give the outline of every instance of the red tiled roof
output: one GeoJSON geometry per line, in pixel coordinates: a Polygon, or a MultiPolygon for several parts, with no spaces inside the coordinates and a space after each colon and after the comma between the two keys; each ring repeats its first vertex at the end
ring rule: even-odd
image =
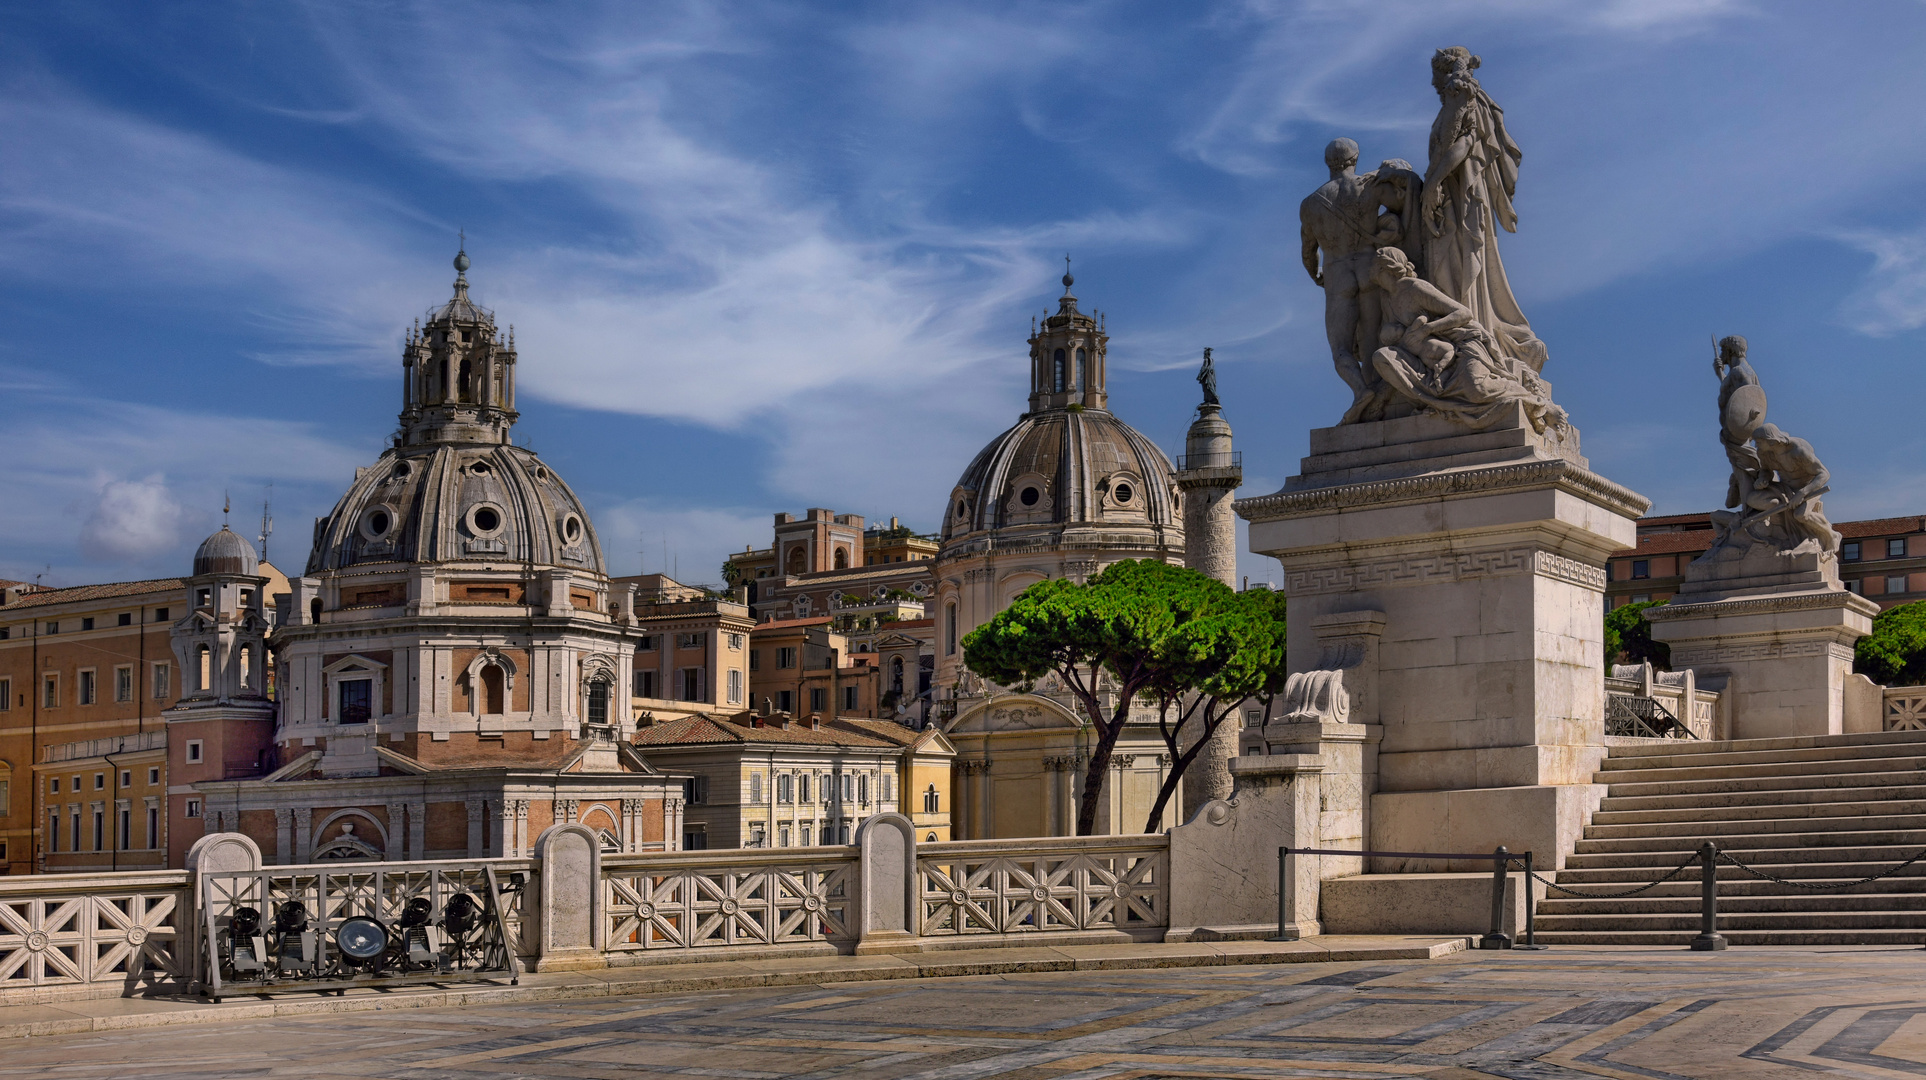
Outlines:
{"type": "Polygon", "coordinates": [[[731,721],[719,721],[707,716],[693,716],[639,729],[633,741],[640,748],[710,745],[782,744],[804,746],[842,747],[858,749],[888,749],[896,745],[893,741],[882,739],[868,732],[838,728],[849,722],[839,721],[814,729],[799,721],[786,728],[780,727],[780,717],[772,717],[773,726],[757,727],[731,721]]]}
{"type": "Polygon", "coordinates": [[[1637,520],[1636,525],[1640,528],[1675,525],[1699,525],[1709,528],[1709,514],[1704,512],[1695,513],[1644,517],[1637,520]]]}
{"type": "Polygon", "coordinates": [[[1838,523],[1834,527],[1844,536],[1858,538],[1887,535],[1896,536],[1922,532],[1926,532],[1926,521],[1917,516],[1910,516],[1838,523]]]}
{"type": "Polygon", "coordinates": [[[826,625],[832,621],[830,617],[821,617],[785,620],[772,620],[756,624],[757,631],[768,629],[802,627],[826,625]]]}
{"type": "Polygon", "coordinates": [[[1693,530],[1688,532],[1658,533],[1640,538],[1636,548],[1622,549],[1613,553],[1612,558],[1616,558],[1694,552],[1702,552],[1710,548],[1715,535],[1709,530],[1693,530]]]}
{"type": "Polygon", "coordinates": [[[187,584],[181,579],[170,578],[140,581],[89,585],[60,589],[49,589],[23,594],[6,606],[6,609],[108,599],[120,597],[173,592],[184,593],[187,584]]]}

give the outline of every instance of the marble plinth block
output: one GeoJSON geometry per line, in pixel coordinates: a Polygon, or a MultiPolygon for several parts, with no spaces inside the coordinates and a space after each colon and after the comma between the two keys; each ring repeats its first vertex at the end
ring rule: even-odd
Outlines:
{"type": "Polygon", "coordinates": [[[1853,643],[1870,632],[1878,604],[1837,587],[1836,575],[1828,587],[1791,591],[1746,589],[1703,602],[1690,602],[1695,595],[1722,595],[1708,590],[1684,592],[1670,604],[1646,610],[1654,638],[1669,644],[1674,668],[1693,668],[1700,684],[1725,679],[1722,693],[1729,703],[1732,739],[1837,734],[1847,731],[1847,684],[1852,677],[1853,643]]]}
{"type": "MultiPolygon", "coordinates": [[[[1535,433],[1519,411],[1506,422],[1475,432],[1439,417],[1419,416],[1312,431],[1310,457],[1279,493],[1238,502],[1238,512],[1249,520],[1251,549],[1280,559],[1289,606],[1291,671],[1316,667],[1320,618],[1344,612],[1375,611],[1386,616],[1378,646],[1379,792],[1442,793],[1549,785],[1589,785],[1603,754],[1603,596],[1606,557],[1635,543],[1635,522],[1650,502],[1588,470],[1573,429],[1535,433]]],[[[1423,815],[1373,813],[1372,848],[1419,850],[1436,839],[1423,815]]],[[[1471,850],[1490,849],[1514,830],[1494,815],[1483,828],[1455,813],[1466,825],[1452,831],[1471,850]]],[[[1493,812],[1517,800],[1495,795],[1493,812]]]]}

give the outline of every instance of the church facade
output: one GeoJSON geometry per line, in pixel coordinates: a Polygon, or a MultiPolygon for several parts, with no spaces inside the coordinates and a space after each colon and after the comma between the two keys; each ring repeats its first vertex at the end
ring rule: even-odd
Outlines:
{"type": "MultiPolygon", "coordinates": [[[[1080,310],[1067,272],[1058,309],[1029,337],[1031,384],[1028,411],[973,458],[949,495],[935,568],[936,680],[944,731],[956,748],[953,829],[959,839],[1072,834],[1095,733],[1071,696],[1046,679],[1032,694],[1016,693],[988,684],[965,667],[961,639],[1008,606],[1026,587],[1048,578],[1084,581],[1117,560],[1150,558],[1180,564],[1186,554],[1181,499],[1172,462],[1152,441],[1109,411],[1106,370],[1107,334],[1101,320],[1080,310]]],[[[1115,749],[1096,830],[1107,833],[1141,832],[1170,763],[1152,711],[1135,714],[1115,749]]]]}
{"type": "MultiPolygon", "coordinates": [[[[469,298],[463,253],[452,298],[410,331],[404,351],[400,433],[371,466],[361,469],[330,515],[316,521],[309,565],[277,602],[273,640],[278,681],[272,771],[243,779],[228,773],[199,781],[207,829],[246,832],[272,861],[292,863],[332,858],[410,859],[521,855],[550,824],[579,822],[595,830],[609,852],[676,850],[681,836],[682,778],[666,776],[643,760],[625,739],[638,638],[634,586],[613,587],[590,519],[576,493],[529,449],[514,445],[516,352],[512,335],[469,298]]],[[[217,608],[208,622],[175,627],[175,646],[185,670],[194,673],[209,630],[231,616],[217,608]]],[[[239,617],[238,657],[260,646],[252,628],[261,615],[258,588],[239,617]]],[[[170,726],[189,723],[197,703],[191,694],[169,715],[170,726]]],[[[239,565],[218,587],[240,597],[248,576],[239,565]]]]}

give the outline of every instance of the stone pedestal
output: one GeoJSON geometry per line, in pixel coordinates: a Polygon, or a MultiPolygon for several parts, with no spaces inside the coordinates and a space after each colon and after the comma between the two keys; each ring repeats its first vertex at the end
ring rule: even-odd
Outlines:
{"type": "Polygon", "coordinates": [[[1386,620],[1378,644],[1376,702],[1384,733],[1378,759],[1378,791],[1400,794],[1395,813],[1374,805],[1370,848],[1381,850],[1488,850],[1500,844],[1539,849],[1541,866],[1558,866],[1564,852],[1543,851],[1564,828],[1531,826],[1549,839],[1519,843],[1519,787],[1577,786],[1532,811],[1559,814],[1593,800],[1590,783],[1603,755],[1603,595],[1606,557],[1635,543],[1635,523],[1649,501],[1589,471],[1574,430],[1540,435],[1516,408],[1504,421],[1477,432],[1433,415],[1315,430],[1302,471],[1274,495],[1239,501],[1237,511],[1249,520],[1251,550],[1280,559],[1290,617],[1289,666],[1294,673],[1318,667],[1324,617],[1350,612],[1381,612],[1386,620]],[[1451,848],[1441,848],[1440,822],[1453,821],[1451,848]]]}
{"type": "Polygon", "coordinates": [[[1726,579],[1724,589],[1707,586],[1691,591],[1693,563],[1684,590],[1671,604],[1647,609],[1654,638],[1669,644],[1674,668],[1693,668],[1699,681],[1726,679],[1722,694],[1729,706],[1730,738],[1744,739],[1837,734],[1846,732],[1854,641],[1870,633],[1878,604],[1840,588],[1835,571],[1815,588],[1797,580],[1759,586],[1758,577],[1790,577],[1792,573],[1748,575],[1752,584],[1726,579]]]}

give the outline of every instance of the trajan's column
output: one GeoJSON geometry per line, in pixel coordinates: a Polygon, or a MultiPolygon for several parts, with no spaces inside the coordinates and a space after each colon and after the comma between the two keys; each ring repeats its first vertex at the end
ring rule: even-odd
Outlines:
{"type": "MultiPolygon", "coordinates": [[[[1241,462],[1232,449],[1232,429],[1222,416],[1211,349],[1206,348],[1198,377],[1204,397],[1187,435],[1185,453],[1174,477],[1181,492],[1186,541],[1185,564],[1189,567],[1236,588],[1236,522],[1232,497],[1242,480],[1241,462]]],[[[1238,722],[1235,716],[1222,722],[1205,750],[1192,764],[1185,787],[1184,815],[1186,819],[1208,800],[1229,798],[1233,785],[1228,763],[1237,754],[1238,722]]]]}

